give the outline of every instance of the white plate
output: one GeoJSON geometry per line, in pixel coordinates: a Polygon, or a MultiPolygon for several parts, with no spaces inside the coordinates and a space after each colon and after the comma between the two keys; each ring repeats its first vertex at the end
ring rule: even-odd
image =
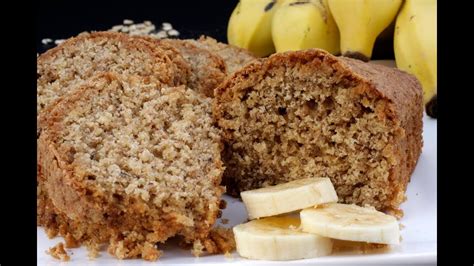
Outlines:
{"type": "MultiPolygon", "coordinates": [[[[424,143],[423,151],[408,187],[407,200],[402,206],[405,214],[400,222],[405,226],[401,231],[402,239],[401,245],[393,248],[388,252],[381,254],[335,254],[330,256],[312,259],[292,261],[292,263],[316,264],[320,265],[329,264],[345,264],[352,263],[356,264],[405,263],[435,263],[437,258],[437,120],[424,116],[424,127],[423,135],[424,143]]],[[[217,263],[260,264],[272,264],[275,262],[246,260],[233,253],[231,259],[221,255],[208,256],[197,258],[193,257],[190,252],[179,248],[175,243],[166,243],[159,248],[164,251],[164,255],[159,259],[159,265],[172,264],[213,264],[217,263]]],[[[71,259],[68,264],[60,262],[64,265],[148,265],[152,263],[141,260],[127,260],[121,261],[112,257],[106,252],[102,252],[99,257],[94,260],[89,260],[85,248],[68,249],[71,259]]],[[[37,234],[38,244],[37,253],[38,265],[53,265],[61,263],[45,253],[46,250],[62,240],[62,238],[48,239],[42,227],[37,227],[37,234]]],[[[247,217],[243,204],[238,200],[227,196],[223,196],[229,205],[224,211],[222,217],[229,219],[229,223],[223,226],[230,227],[246,221],[247,217]]]]}

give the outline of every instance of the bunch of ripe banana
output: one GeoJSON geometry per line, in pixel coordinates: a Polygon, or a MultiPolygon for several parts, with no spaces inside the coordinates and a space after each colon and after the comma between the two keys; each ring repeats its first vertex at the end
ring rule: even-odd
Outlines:
{"type": "Polygon", "coordinates": [[[266,56],[272,53],[293,50],[301,50],[311,48],[321,48],[333,54],[346,56],[366,61],[370,60],[376,39],[395,19],[394,48],[397,67],[414,75],[419,79],[424,91],[424,100],[427,107],[427,113],[434,118],[437,114],[437,24],[437,5],[436,0],[283,0],[241,0],[230,17],[227,34],[229,43],[249,50],[258,56],[266,56]]]}
{"type": "Polygon", "coordinates": [[[398,222],[394,217],[372,209],[353,205],[336,203],[339,199],[329,178],[306,178],[270,187],[241,192],[241,196],[251,221],[243,224],[238,225],[233,228],[237,251],[242,257],[253,259],[278,260],[290,260],[319,257],[328,255],[342,246],[355,247],[364,243],[370,243],[396,245],[400,242],[400,231],[398,222]]]}

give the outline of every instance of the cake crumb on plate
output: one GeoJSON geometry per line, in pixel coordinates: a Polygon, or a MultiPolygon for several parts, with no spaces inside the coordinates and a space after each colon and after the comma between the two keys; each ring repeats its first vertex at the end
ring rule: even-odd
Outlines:
{"type": "Polygon", "coordinates": [[[56,245],[50,248],[45,252],[48,254],[52,256],[53,258],[64,261],[69,261],[70,259],[70,257],[64,248],[64,246],[63,242],[61,242],[56,245]]]}

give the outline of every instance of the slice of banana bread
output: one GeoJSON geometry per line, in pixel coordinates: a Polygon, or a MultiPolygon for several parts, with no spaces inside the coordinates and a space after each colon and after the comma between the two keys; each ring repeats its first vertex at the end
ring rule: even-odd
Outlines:
{"type": "Polygon", "coordinates": [[[69,91],[71,86],[85,80],[100,71],[109,71],[124,74],[134,74],[144,77],[150,82],[158,82],[169,85],[181,85],[183,76],[186,76],[186,66],[174,63],[182,56],[177,51],[164,50],[148,41],[121,33],[107,32],[96,32],[92,33],[83,33],[76,37],[68,39],[60,45],[44,53],[37,58],[37,110],[38,114],[49,104],[69,91]],[[178,59],[170,60],[174,57],[178,59]]]}
{"type": "Polygon", "coordinates": [[[308,177],[321,176],[330,177],[341,202],[373,206],[377,209],[402,215],[398,207],[405,199],[404,193],[421,151],[422,143],[422,89],[415,77],[399,70],[342,57],[337,58],[322,50],[309,50],[276,54],[260,62],[252,63],[239,71],[217,88],[214,104],[214,115],[223,131],[225,146],[223,160],[225,165],[224,182],[231,191],[237,192],[308,177]]]}
{"type": "Polygon", "coordinates": [[[225,62],[227,71],[227,75],[233,74],[233,73],[249,63],[257,59],[250,51],[232,45],[219,42],[211,37],[202,35],[196,42],[199,46],[219,55],[225,62]]]}
{"type": "Polygon", "coordinates": [[[197,91],[209,97],[214,97],[214,89],[223,81],[226,76],[226,67],[223,59],[219,56],[212,53],[207,50],[196,45],[194,40],[163,39],[161,40],[157,40],[156,42],[171,46],[177,48],[188,62],[191,68],[191,74],[188,78],[188,87],[197,91]]]}
{"type": "Polygon", "coordinates": [[[206,239],[219,211],[219,203],[223,188],[219,186],[223,169],[220,157],[222,146],[218,129],[213,126],[210,99],[201,96],[192,90],[181,87],[160,87],[155,83],[148,83],[138,76],[104,73],[90,79],[57,100],[47,113],[40,115],[41,122],[44,126],[38,141],[38,159],[42,172],[39,178],[39,188],[46,191],[39,213],[39,222],[46,226],[50,235],[60,234],[66,238],[66,245],[73,246],[81,242],[93,247],[101,243],[108,243],[110,253],[119,258],[139,257],[150,260],[157,259],[160,254],[155,244],[176,235],[182,236],[188,242],[206,239]]]}
{"type": "MultiPolygon", "coordinates": [[[[155,82],[173,85],[185,84],[190,71],[189,67],[177,50],[168,47],[162,49],[151,42],[119,33],[105,32],[96,32],[92,33],[83,33],[76,37],[68,39],[60,45],[44,53],[37,58],[37,113],[40,114],[57,99],[66,94],[75,86],[101,71],[110,71],[121,73],[139,75],[148,82],[155,82]]],[[[38,213],[37,224],[43,225],[42,213],[48,212],[44,208],[47,204],[43,201],[48,197],[45,190],[38,185],[38,195],[37,199],[38,213]]],[[[41,166],[37,165],[37,171],[38,179],[40,179],[41,171],[41,166]]],[[[38,135],[40,134],[42,125],[38,123],[38,135]]]]}

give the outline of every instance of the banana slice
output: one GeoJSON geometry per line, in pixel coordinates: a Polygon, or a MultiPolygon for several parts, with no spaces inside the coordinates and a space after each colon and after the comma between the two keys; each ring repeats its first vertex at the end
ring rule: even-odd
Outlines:
{"type": "Polygon", "coordinates": [[[355,241],[361,241],[370,243],[389,244],[399,244],[400,240],[399,226],[397,221],[394,217],[369,208],[365,208],[354,205],[333,203],[320,206],[317,208],[309,208],[301,211],[300,214],[302,230],[309,233],[314,233],[319,235],[336,239],[355,241]]]}
{"type": "Polygon", "coordinates": [[[245,205],[250,219],[271,216],[279,214],[286,213],[325,203],[337,202],[338,198],[335,190],[329,178],[309,178],[305,179],[301,179],[278,185],[254,190],[245,191],[240,194],[245,205]]]}
{"type": "Polygon", "coordinates": [[[309,233],[299,231],[300,219],[296,217],[286,216],[280,217],[272,217],[255,220],[234,227],[233,230],[236,243],[236,248],[239,255],[246,258],[264,260],[292,260],[318,257],[328,255],[332,252],[332,239],[309,233]]]}

